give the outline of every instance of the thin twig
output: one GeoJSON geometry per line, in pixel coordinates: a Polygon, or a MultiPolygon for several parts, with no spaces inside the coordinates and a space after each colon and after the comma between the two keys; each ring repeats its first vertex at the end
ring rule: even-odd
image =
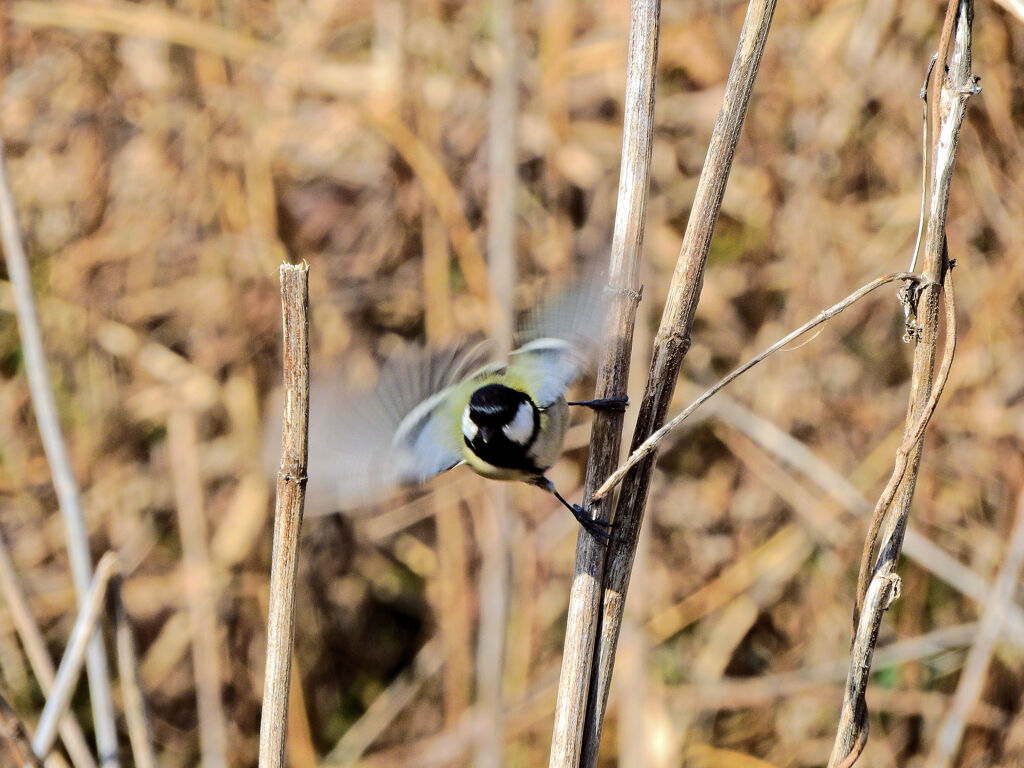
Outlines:
{"type": "MultiPolygon", "coordinates": [[[[32,615],[28,601],[21,587],[12,561],[5,542],[0,536],[0,589],[30,665],[44,695],[49,696],[53,687],[56,671],[42,634],[32,615]]],[[[77,721],[69,714],[60,721],[59,732],[75,768],[96,768],[96,764],[86,740],[77,721]]]]}
{"type": "Polygon", "coordinates": [[[991,596],[985,607],[975,641],[969,652],[950,706],[939,728],[926,768],[948,768],[952,765],[961,741],[969,715],[982,693],[993,651],[1006,615],[1006,608],[1012,601],[1024,555],[1024,491],[1022,491],[1014,527],[1009,539],[1003,563],[995,580],[991,596]]]}
{"type": "Polygon", "coordinates": [[[702,405],[726,386],[774,353],[813,328],[831,319],[882,285],[898,280],[920,281],[921,276],[907,271],[882,276],[866,284],[848,296],[776,342],[727,375],[697,398],[681,412],[653,434],[631,453],[627,460],[613,473],[604,482],[594,494],[593,499],[600,499],[618,485],[633,466],[654,451],[672,431],[702,405]]]}
{"type": "Polygon", "coordinates": [[[54,684],[40,717],[32,743],[33,749],[38,756],[45,758],[52,748],[57,731],[58,724],[67,711],[91,638],[95,636],[98,622],[104,606],[108,582],[117,569],[117,558],[113,552],[108,552],[99,561],[90,587],[74,625],[63,657],[59,666],[54,684]]]}
{"type": "MultiPolygon", "coordinates": [[[[660,19],[660,0],[632,0],[629,37],[621,167],[610,261],[609,284],[614,294],[606,327],[608,342],[599,361],[595,398],[621,397],[626,393],[636,311],[640,296],[638,277],[640,255],[643,242],[653,143],[654,103],[660,19]]],[[[576,560],[570,596],[549,763],[552,768],[578,768],[586,731],[596,731],[588,709],[595,642],[600,622],[600,607],[606,548],[596,537],[581,529],[577,539],[576,560]]],[[[583,501],[597,520],[609,521],[612,505],[606,500],[591,505],[590,498],[595,487],[618,463],[624,414],[599,410],[593,420],[583,501]]]]}
{"type": "Polygon", "coordinates": [[[295,589],[298,561],[298,551],[306,481],[308,441],[309,380],[308,307],[308,263],[298,265],[282,264],[280,268],[284,342],[283,348],[284,398],[281,462],[278,476],[268,615],[267,651],[261,724],[259,768],[281,768],[284,764],[295,613],[295,589]]]}
{"type": "MultiPolygon", "coordinates": [[[[636,448],[664,423],[683,357],[689,349],[690,335],[703,281],[704,268],[735,151],[775,6],[774,0],[750,0],[723,99],[697,189],[661,323],[654,342],[654,354],[631,445],[636,448]]],[[[596,643],[589,696],[583,767],[592,768],[596,762],[625,599],[653,469],[653,458],[649,456],[628,474],[621,491],[615,513],[616,537],[609,548],[602,603],[601,631],[596,643]]]]}
{"type": "MultiPolygon", "coordinates": [[[[6,743],[9,748],[8,753],[12,752],[16,753],[15,759],[18,765],[22,765],[28,768],[43,768],[43,762],[33,751],[25,725],[13,710],[5,698],[0,694],[0,744],[6,743]]],[[[2,758],[4,752],[0,752],[2,758]]]]}
{"type": "Polygon", "coordinates": [[[116,576],[111,585],[111,597],[113,601],[118,669],[122,695],[122,702],[134,763],[137,768],[157,768],[157,762],[153,748],[148,712],[139,677],[138,658],[133,630],[122,598],[122,579],[116,576]]]}
{"type": "MultiPolygon", "coordinates": [[[[928,147],[925,192],[928,198],[922,270],[925,276],[919,294],[913,297],[913,311],[908,314],[908,334],[916,341],[905,430],[893,475],[898,480],[889,483],[879,502],[865,542],[862,563],[870,563],[876,540],[881,541],[866,596],[855,605],[855,640],[837,734],[829,762],[829,768],[853,765],[867,738],[867,706],[864,696],[871,667],[871,652],[886,604],[869,601],[873,584],[894,579],[915,488],[923,442],[923,430],[945,382],[955,343],[955,309],[945,232],[949,195],[960,129],[969,97],[977,92],[977,80],[971,72],[971,29],[974,9],[971,0],[950,0],[939,44],[937,61],[927,85],[928,147]],[[945,356],[936,378],[935,363],[940,322],[939,311],[940,291],[945,301],[947,335],[945,356]],[[858,644],[859,638],[867,638],[867,644],[858,644]]],[[[865,583],[867,570],[865,566],[858,582],[865,583]]]]}
{"type": "MultiPolygon", "coordinates": [[[[39,321],[32,289],[30,269],[17,219],[16,207],[7,175],[4,145],[0,139],[0,236],[14,293],[25,367],[37,422],[46,455],[53,475],[54,486],[66,530],[71,573],[80,609],[89,589],[92,573],[88,537],[77,484],[62,434],[47,366],[39,321]]],[[[101,634],[97,634],[90,642],[86,661],[97,746],[102,768],[116,768],[118,744],[106,654],[101,634]]]]}

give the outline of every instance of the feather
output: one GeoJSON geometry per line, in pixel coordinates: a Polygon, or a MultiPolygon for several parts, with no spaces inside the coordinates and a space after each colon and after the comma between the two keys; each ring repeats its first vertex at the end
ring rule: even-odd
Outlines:
{"type": "Polygon", "coordinates": [[[610,307],[610,294],[604,278],[599,275],[590,275],[547,297],[526,313],[518,327],[516,335],[516,344],[519,348],[541,338],[554,338],[567,342],[577,348],[586,362],[594,357],[598,344],[603,337],[605,324],[610,307]]]}
{"type": "Polygon", "coordinates": [[[309,431],[309,460],[306,507],[311,514],[350,509],[379,499],[400,485],[420,483],[461,463],[465,458],[461,416],[474,390],[487,383],[502,382],[529,394],[541,409],[547,409],[557,428],[543,439],[544,467],[553,462],[560,450],[567,414],[563,398],[566,389],[588,367],[603,331],[609,303],[603,279],[588,279],[573,284],[526,314],[516,334],[520,347],[512,353],[508,364],[487,362],[489,345],[465,343],[438,350],[411,348],[395,356],[383,367],[375,388],[357,395],[341,392],[331,379],[320,377],[312,383],[309,431]]]}
{"type": "Polygon", "coordinates": [[[609,296],[604,280],[596,276],[573,284],[567,289],[544,302],[526,315],[517,335],[520,346],[512,353],[508,375],[527,390],[542,409],[548,407],[564,394],[567,388],[592,364],[599,341],[602,337],[609,307],[609,296]]]}
{"type": "Polygon", "coordinates": [[[460,463],[462,441],[458,418],[461,407],[455,402],[465,388],[459,385],[479,376],[486,353],[484,344],[464,344],[439,350],[417,349],[406,350],[387,361],[374,388],[360,394],[339,393],[336,384],[320,377],[311,386],[307,507],[312,514],[348,509],[374,501],[401,484],[422,482],[460,463]]]}

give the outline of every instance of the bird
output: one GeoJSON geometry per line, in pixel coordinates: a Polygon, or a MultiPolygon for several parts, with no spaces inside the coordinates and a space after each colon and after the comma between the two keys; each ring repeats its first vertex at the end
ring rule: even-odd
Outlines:
{"type": "Polygon", "coordinates": [[[629,404],[626,396],[577,401],[567,400],[567,389],[591,366],[607,313],[609,292],[602,279],[593,278],[576,282],[528,311],[516,332],[516,346],[504,360],[490,360],[493,345],[470,338],[441,349],[411,346],[399,350],[383,367],[375,387],[355,395],[339,391],[335,383],[315,380],[311,387],[307,503],[344,509],[374,501],[396,487],[417,485],[463,464],[486,479],[527,482],[554,495],[591,535],[609,542],[611,524],[594,519],[586,509],[563,498],[546,474],[561,454],[572,406],[621,411],[629,404]]]}

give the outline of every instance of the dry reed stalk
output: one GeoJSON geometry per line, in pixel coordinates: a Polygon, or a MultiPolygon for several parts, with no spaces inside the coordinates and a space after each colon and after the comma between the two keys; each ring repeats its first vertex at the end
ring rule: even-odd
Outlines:
{"type": "MultiPolygon", "coordinates": [[[[83,604],[93,576],[87,531],[78,486],[63,438],[47,366],[39,321],[32,288],[30,268],[18,222],[15,202],[7,174],[4,144],[0,140],[0,237],[14,294],[25,367],[39,430],[53,477],[54,487],[66,529],[70,566],[79,606],[83,604]]],[[[116,768],[118,744],[106,654],[101,632],[90,639],[86,664],[97,746],[102,768],[116,768]]]]}
{"type": "Polygon", "coordinates": [[[308,263],[298,265],[282,264],[280,268],[284,341],[283,350],[284,398],[281,463],[278,475],[268,614],[267,647],[259,755],[259,768],[281,768],[284,764],[295,613],[295,587],[298,562],[299,538],[305,494],[308,441],[309,377],[308,302],[308,263]]]}
{"type": "Polygon", "coordinates": [[[38,722],[32,742],[33,749],[38,756],[45,758],[52,749],[60,720],[65,716],[90,643],[90,638],[95,637],[98,624],[104,605],[108,583],[118,567],[115,553],[107,552],[98,563],[91,584],[74,625],[56,675],[53,687],[38,722]]]}
{"type": "Polygon", "coordinates": [[[116,648],[123,707],[130,745],[136,768],[157,768],[157,761],[153,748],[149,716],[139,676],[138,657],[132,626],[122,599],[122,579],[116,576],[111,586],[111,593],[114,611],[116,648]]]}
{"type": "MultiPolygon", "coordinates": [[[[514,4],[512,0],[495,0],[491,7],[491,24],[495,42],[495,66],[490,103],[488,134],[488,271],[490,302],[490,336],[496,342],[498,355],[504,356],[511,350],[513,339],[515,264],[515,240],[517,172],[516,131],[518,69],[514,4]]],[[[485,720],[485,726],[479,731],[473,763],[476,768],[499,768],[503,763],[503,683],[510,598],[510,545],[512,538],[507,536],[510,494],[507,485],[495,484],[488,488],[478,512],[476,530],[482,558],[478,584],[479,614],[476,655],[476,708],[485,720]]]]}
{"type": "MultiPolygon", "coordinates": [[[[13,753],[17,764],[30,768],[43,768],[43,761],[34,753],[25,725],[13,710],[5,698],[0,694],[0,744],[6,743],[8,747],[7,754],[13,753]]],[[[0,758],[4,754],[0,752],[0,758]]]]}
{"type": "Polygon", "coordinates": [[[219,768],[227,765],[227,746],[226,727],[221,698],[221,665],[218,645],[216,607],[208,539],[208,530],[203,501],[199,462],[199,448],[194,414],[179,408],[170,413],[167,423],[169,449],[182,550],[184,591],[187,604],[198,717],[198,733],[201,758],[204,765],[219,768]]]}
{"type": "Polygon", "coordinates": [[[904,439],[898,451],[892,479],[879,500],[865,543],[854,614],[855,638],[836,738],[829,764],[830,768],[854,765],[866,743],[868,726],[865,692],[877,630],[898,578],[895,572],[902,545],[921,457],[923,433],[944,385],[955,346],[955,308],[952,295],[951,264],[947,254],[945,230],[950,188],[960,130],[969,97],[978,92],[977,80],[971,71],[971,39],[973,11],[972,0],[950,0],[939,44],[937,60],[927,83],[925,181],[924,188],[926,223],[924,230],[923,255],[925,281],[912,304],[907,330],[916,341],[904,439]],[[935,367],[940,320],[939,313],[940,287],[946,310],[946,349],[937,377],[935,367]],[[869,581],[869,565],[879,530],[881,540],[869,581]]]}
{"type": "MultiPolygon", "coordinates": [[[[632,446],[638,446],[664,423],[683,357],[689,349],[692,325],[703,282],[704,268],[741,128],[775,8],[775,0],[753,0],[749,3],[718,117],[701,174],[659,330],[656,335],[647,386],[641,404],[632,446]]],[[[588,697],[583,766],[590,768],[596,763],[624,603],[653,470],[653,456],[649,456],[626,477],[615,511],[616,539],[610,544],[601,609],[601,631],[593,652],[594,664],[588,697]]]]}
{"type": "MultiPolygon", "coordinates": [[[[28,660],[41,690],[46,696],[50,695],[56,675],[56,670],[51,659],[42,634],[33,616],[27,599],[20,586],[16,572],[5,542],[0,536],[0,589],[28,660]]],[[[95,768],[96,764],[78,722],[68,714],[60,721],[59,732],[75,768],[95,768]]]]}
{"type": "Polygon", "coordinates": [[[504,725],[502,692],[505,661],[506,634],[509,603],[510,556],[507,517],[509,513],[508,487],[492,484],[486,491],[474,517],[476,536],[480,548],[481,562],[477,585],[479,610],[475,661],[476,685],[475,708],[487,725],[477,732],[474,760],[475,768],[499,768],[503,763],[503,741],[504,725]]]}
{"type": "Polygon", "coordinates": [[[1006,606],[1012,603],[1024,555],[1024,490],[1022,490],[1015,523],[1009,538],[1003,563],[995,580],[990,597],[986,603],[977,633],[966,660],[951,704],[939,728],[930,757],[925,764],[926,768],[948,768],[952,766],[971,712],[979,699],[985,684],[992,654],[1006,615],[1006,606]]]}
{"type": "MultiPolygon", "coordinates": [[[[626,392],[636,311],[640,296],[638,273],[643,242],[653,142],[654,100],[660,18],[660,0],[633,0],[631,8],[621,166],[608,281],[614,294],[606,327],[608,341],[599,366],[594,398],[622,397],[626,392]]],[[[600,620],[600,601],[607,546],[583,529],[578,534],[575,566],[570,596],[549,763],[552,768],[576,768],[580,761],[595,640],[600,620]]],[[[623,421],[622,413],[598,410],[593,421],[583,501],[598,521],[610,521],[611,503],[606,499],[592,506],[589,498],[598,484],[618,462],[623,421]]]]}

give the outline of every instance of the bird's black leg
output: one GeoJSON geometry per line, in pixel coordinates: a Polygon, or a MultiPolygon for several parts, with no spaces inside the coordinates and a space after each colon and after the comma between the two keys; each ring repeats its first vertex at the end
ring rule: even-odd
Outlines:
{"type": "Polygon", "coordinates": [[[589,407],[594,410],[607,410],[621,412],[625,410],[628,405],[628,397],[614,397],[610,398],[602,398],[584,401],[568,401],[569,405],[589,407]]]}
{"type": "Polygon", "coordinates": [[[544,476],[539,476],[529,482],[551,493],[569,510],[584,529],[600,540],[607,543],[614,537],[606,530],[613,527],[614,523],[593,519],[582,506],[575,504],[570,504],[555,488],[552,482],[544,476]]]}

